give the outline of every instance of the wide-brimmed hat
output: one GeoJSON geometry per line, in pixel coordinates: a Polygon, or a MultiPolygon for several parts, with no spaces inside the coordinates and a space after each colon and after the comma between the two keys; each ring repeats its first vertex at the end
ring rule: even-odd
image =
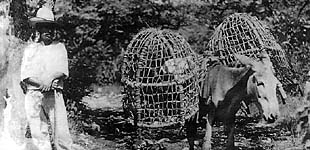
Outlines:
{"type": "Polygon", "coordinates": [[[36,14],[36,17],[33,17],[29,19],[30,25],[34,26],[35,27],[39,26],[40,25],[47,25],[53,27],[59,27],[59,25],[55,20],[55,18],[53,12],[48,8],[43,6],[43,7],[38,10],[36,14]]]}

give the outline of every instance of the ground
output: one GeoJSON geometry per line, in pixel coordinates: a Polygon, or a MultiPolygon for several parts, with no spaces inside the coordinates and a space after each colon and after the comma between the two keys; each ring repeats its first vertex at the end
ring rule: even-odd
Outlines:
{"type": "MultiPolygon", "coordinates": [[[[176,126],[168,128],[144,129],[139,130],[142,136],[138,136],[137,132],[129,121],[123,118],[122,104],[121,100],[122,96],[118,90],[114,87],[98,89],[96,93],[84,98],[83,101],[91,108],[86,113],[89,117],[89,121],[84,127],[86,132],[74,134],[74,142],[78,145],[76,149],[99,150],[123,150],[130,149],[153,150],[184,150],[188,149],[188,146],[184,131],[181,131],[181,127],[176,125],[176,126]]],[[[258,127],[257,124],[258,120],[253,117],[238,116],[236,124],[235,145],[241,150],[302,150],[301,138],[294,131],[294,121],[288,121],[284,117],[280,118],[278,122],[270,126],[258,127]]],[[[221,123],[217,123],[213,129],[212,144],[214,150],[222,150],[225,142],[225,136],[223,132],[223,127],[221,123]]],[[[201,140],[205,129],[199,129],[196,142],[196,149],[201,150],[201,140]]],[[[287,106],[281,108],[281,112],[288,111],[287,106]]]]}

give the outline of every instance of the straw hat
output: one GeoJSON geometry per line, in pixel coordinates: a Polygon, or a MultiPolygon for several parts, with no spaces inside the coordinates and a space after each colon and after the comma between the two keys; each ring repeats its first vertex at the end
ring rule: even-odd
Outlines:
{"type": "Polygon", "coordinates": [[[53,27],[59,27],[59,25],[55,20],[55,18],[53,12],[48,8],[43,6],[43,7],[38,10],[36,16],[37,17],[33,17],[29,19],[31,25],[35,27],[39,25],[47,25],[53,27]]]}

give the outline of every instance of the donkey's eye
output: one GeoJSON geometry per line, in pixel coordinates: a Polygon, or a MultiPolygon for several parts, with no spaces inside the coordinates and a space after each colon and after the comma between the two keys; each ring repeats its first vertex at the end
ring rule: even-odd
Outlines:
{"type": "Polygon", "coordinates": [[[257,82],[257,86],[265,86],[263,82],[257,82]]]}

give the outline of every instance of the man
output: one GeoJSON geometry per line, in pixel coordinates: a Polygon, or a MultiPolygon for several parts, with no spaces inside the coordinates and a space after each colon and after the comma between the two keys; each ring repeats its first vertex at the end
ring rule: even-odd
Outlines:
{"type": "Polygon", "coordinates": [[[55,35],[55,30],[58,25],[54,20],[54,16],[52,11],[45,7],[41,7],[37,12],[36,17],[30,19],[30,22],[39,34],[39,38],[37,42],[29,45],[25,48],[21,68],[21,77],[22,85],[25,85],[25,106],[27,119],[31,132],[33,143],[39,150],[52,150],[52,145],[57,150],[71,150],[72,140],[69,131],[66,110],[64,103],[62,92],[63,86],[63,80],[69,75],[68,70],[68,65],[67,52],[64,44],[52,40],[55,35]],[[51,128],[52,133],[49,133],[49,127],[51,128]]]}

